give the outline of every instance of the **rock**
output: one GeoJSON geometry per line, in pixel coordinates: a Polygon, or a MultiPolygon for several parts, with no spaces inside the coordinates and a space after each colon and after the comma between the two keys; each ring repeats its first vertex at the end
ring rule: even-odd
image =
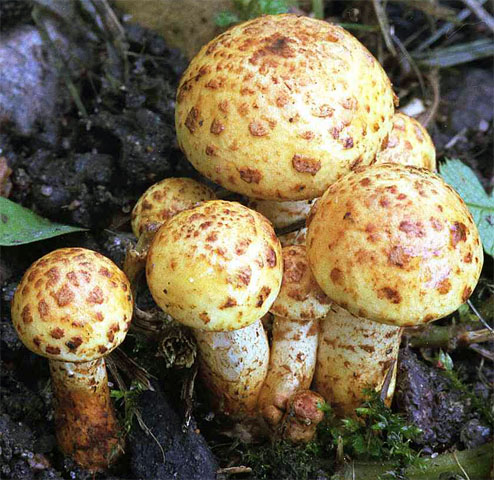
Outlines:
{"type": "Polygon", "coordinates": [[[178,479],[197,480],[214,480],[216,476],[217,465],[213,455],[202,436],[196,432],[196,428],[193,422],[187,432],[182,432],[181,419],[171,407],[161,392],[146,391],[140,395],[138,405],[145,423],[163,448],[165,460],[163,462],[163,455],[154,438],[146,433],[135,423],[128,444],[131,455],[131,469],[134,476],[138,478],[147,478],[157,480],[174,480],[178,479]]]}
{"type": "Polygon", "coordinates": [[[465,403],[460,392],[451,388],[450,381],[440,374],[438,370],[419,360],[414,352],[408,349],[402,349],[399,356],[398,373],[395,399],[399,409],[405,416],[408,421],[422,429],[423,433],[421,438],[417,443],[423,446],[424,453],[450,446],[460,440],[460,430],[470,418],[471,407],[465,403]]]}
{"type": "Polygon", "coordinates": [[[44,11],[40,16],[40,22],[45,28],[44,34],[37,26],[26,25],[15,28],[0,39],[0,64],[2,68],[0,79],[0,125],[7,125],[17,134],[23,136],[37,136],[46,142],[53,144],[57,141],[62,115],[70,104],[70,96],[65,86],[61,69],[59,64],[62,56],[68,73],[75,76],[92,62],[92,53],[87,44],[72,42],[76,22],[69,22],[74,19],[75,9],[70,7],[70,2],[58,2],[66,13],[64,20],[44,11]],[[45,33],[51,39],[52,45],[46,43],[44,37],[45,33]],[[70,23],[71,31],[65,27],[70,23]]]}
{"type": "Polygon", "coordinates": [[[477,419],[472,419],[465,424],[461,430],[460,435],[461,440],[467,449],[475,448],[485,443],[489,440],[491,434],[491,430],[488,425],[484,425],[477,419]]]}

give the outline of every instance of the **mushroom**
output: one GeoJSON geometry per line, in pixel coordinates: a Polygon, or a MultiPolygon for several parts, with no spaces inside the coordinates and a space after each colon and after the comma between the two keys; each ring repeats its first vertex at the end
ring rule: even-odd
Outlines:
{"type": "MultiPolygon", "coordinates": [[[[274,229],[283,229],[301,221],[305,220],[309,213],[312,206],[316,199],[295,201],[287,201],[283,202],[268,200],[250,199],[247,206],[257,211],[266,217],[273,225],[274,229]]],[[[282,246],[297,245],[301,245],[305,244],[306,234],[306,229],[305,227],[298,230],[285,234],[279,236],[280,241],[282,246]]]]}
{"type": "Polygon", "coordinates": [[[259,409],[262,416],[271,428],[276,428],[287,410],[287,402],[297,391],[309,389],[314,372],[318,342],[319,320],[329,312],[330,301],[317,284],[310,270],[304,246],[287,246],[282,251],[284,267],[282,285],[278,296],[270,310],[275,316],[272,332],[271,354],[268,373],[259,397],[259,409]]]}
{"type": "Polygon", "coordinates": [[[214,192],[208,187],[190,178],[168,178],[158,182],[147,189],[137,202],[132,212],[131,219],[132,230],[138,240],[137,247],[128,249],[124,264],[124,270],[130,280],[131,284],[135,289],[137,278],[144,268],[149,244],[158,228],[167,220],[179,212],[193,207],[201,202],[216,199],[214,192]]]}
{"type": "Polygon", "coordinates": [[[262,215],[238,203],[217,200],[203,203],[195,208],[181,212],[165,223],[158,231],[150,247],[146,267],[147,281],[152,295],[157,304],[177,321],[192,328],[198,341],[201,375],[209,388],[215,404],[225,413],[240,416],[253,413],[259,392],[266,373],[269,356],[268,344],[260,320],[265,315],[278,294],[282,277],[281,247],[272,227],[262,215]]]}
{"type": "Polygon", "coordinates": [[[383,324],[357,317],[334,304],[327,316],[320,321],[319,346],[317,352],[317,360],[314,377],[314,387],[317,392],[321,393],[331,406],[336,414],[342,417],[347,417],[355,414],[355,408],[361,405],[365,399],[364,389],[371,388],[379,392],[390,374],[391,380],[385,395],[385,402],[390,404],[394,391],[398,353],[401,339],[402,328],[396,326],[383,324]]]}
{"type": "Polygon", "coordinates": [[[379,322],[400,326],[411,326],[436,320],[453,312],[469,298],[479,278],[483,261],[483,252],[477,228],[467,207],[457,193],[438,176],[424,169],[388,163],[362,168],[334,183],[317,203],[308,220],[307,251],[310,265],[317,282],[330,299],[355,315],[379,322]]]}
{"type": "Polygon", "coordinates": [[[19,337],[28,349],[49,359],[52,384],[55,400],[56,433],[59,446],[64,454],[72,456],[81,466],[92,471],[104,470],[118,453],[122,440],[110,399],[104,358],[123,341],[130,324],[132,313],[132,297],[128,280],[123,273],[113,262],[96,252],[81,248],[63,248],[49,253],[31,265],[23,277],[14,295],[12,306],[12,320],[19,337]]]}
{"type": "Polygon", "coordinates": [[[371,164],[384,138],[390,132],[395,99],[389,79],[377,61],[357,39],[339,26],[311,18],[287,14],[260,17],[233,27],[204,46],[191,62],[181,80],[177,94],[176,127],[179,146],[196,169],[217,184],[248,197],[272,200],[299,200],[317,198],[337,179],[358,166],[371,164]]]}
{"type": "Polygon", "coordinates": [[[281,437],[294,443],[307,443],[311,441],[316,433],[317,426],[324,418],[324,413],[321,407],[325,402],[324,398],[317,393],[310,390],[302,390],[295,393],[287,402],[286,412],[281,423],[281,437]]]}
{"type": "Polygon", "coordinates": [[[388,163],[362,168],[334,183],[316,204],[308,219],[307,249],[310,266],[318,283],[331,300],[342,308],[335,308],[322,323],[322,331],[315,376],[315,387],[342,415],[350,413],[362,397],[362,389],[366,384],[379,389],[387,376],[391,379],[387,394],[389,402],[394,390],[395,362],[400,341],[402,326],[412,326],[432,321],[450,314],[468,299],[478,280],[483,262],[483,253],[477,229],[466,206],[456,192],[439,177],[425,169],[388,163]]]}
{"type": "Polygon", "coordinates": [[[436,170],[436,154],[434,145],[426,129],[416,120],[402,113],[395,113],[392,122],[393,124],[391,132],[386,136],[376,157],[377,163],[395,163],[425,168],[432,171],[436,170]]]}

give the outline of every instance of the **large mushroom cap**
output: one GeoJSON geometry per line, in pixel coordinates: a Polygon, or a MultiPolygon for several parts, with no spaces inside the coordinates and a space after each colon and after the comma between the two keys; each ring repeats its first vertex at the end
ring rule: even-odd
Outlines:
{"type": "Polygon", "coordinates": [[[193,209],[181,212],[164,224],[157,233],[149,250],[146,269],[149,288],[158,305],[178,321],[190,327],[212,331],[226,331],[235,330],[249,325],[263,316],[268,310],[278,293],[281,283],[282,274],[281,247],[272,227],[262,215],[237,203],[217,200],[206,202],[193,209]]]}
{"type": "Polygon", "coordinates": [[[383,164],[364,168],[341,179],[329,188],[315,206],[308,221],[307,251],[311,268],[318,283],[332,301],[356,315],[380,322],[398,325],[414,325],[438,319],[452,312],[468,299],[478,280],[483,262],[483,251],[476,226],[466,206],[457,193],[438,176],[424,169],[391,164],[383,164]]]}
{"type": "Polygon", "coordinates": [[[436,156],[435,147],[426,129],[416,120],[402,113],[396,113],[393,118],[393,124],[391,132],[385,138],[381,147],[376,157],[378,163],[395,163],[425,168],[432,171],[436,170],[436,156]]]}
{"type": "Polygon", "coordinates": [[[132,212],[132,218],[131,222],[134,235],[138,238],[143,232],[147,225],[154,223],[161,224],[179,212],[193,207],[200,202],[215,199],[216,197],[214,193],[209,187],[189,178],[167,178],[153,185],[145,191],[136,204],[132,212]]]}
{"type": "Polygon", "coordinates": [[[278,296],[271,307],[270,312],[278,316],[298,321],[311,320],[322,318],[327,315],[330,309],[330,301],[326,295],[321,289],[317,283],[310,269],[306,254],[306,247],[301,245],[283,247],[282,254],[284,263],[282,285],[278,296]]]}
{"type": "Polygon", "coordinates": [[[129,282],[124,274],[113,262],[97,252],[81,248],[62,248],[49,253],[31,265],[20,282],[15,293],[12,305],[12,320],[20,338],[27,347],[35,353],[53,360],[68,362],[82,362],[94,360],[107,354],[122,342],[130,325],[133,305],[129,282]]]}
{"type": "Polygon", "coordinates": [[[179,144],[194,167],[213,181],[230,190],[255,198],[278,200],[310,199],[321,195],[330,184],[359,164],[366,165],[372,162],[386,134],[390,131],[394,97],[389,80],[381,66],[362,44],[342,28],[319,20],[291,15],[277,15],[260,17],[232,28],[209,43],[194,58],[182,78],[177,95],[176,126],[179,144]]]}

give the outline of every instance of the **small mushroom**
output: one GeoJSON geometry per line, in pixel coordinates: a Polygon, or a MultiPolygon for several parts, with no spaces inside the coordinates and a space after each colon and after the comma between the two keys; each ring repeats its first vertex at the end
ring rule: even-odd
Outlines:
{"type": "Polygon", "coordinates": [[[208,187],[190,178],[167,178],[156,183],[147,189],[139,199],[134,208],[131,215],[131,224],[134,235],[139,238],[151,224],[156,224],[160,226],[167,220],[183,210],[192,208],[201,202],[216,199],[215,193],[208,187]]]}
{"type": "Polygon", "coordinates": [[[259,397],[259,409],[262,416],[271,428],[276,428],[287,410],[287,402],[298,391],[308,389],[311,384],[315,367],[319,328],[319,319],[325,317],[330,307],[330,301],[317,284],[310,270],[304,246],[287,246],[282,251],[284,266],[282,285],[278,296],[270,310],[275,316],[272,332],[271,354],[268,373],[259,397]]]}
{"type": "Polygon", "coordinates": [[[342,178],[332,185],[317,203],[308,219],[307,251],[310,265],[317,282],[332,301],[353,314],[374,321],[399,326],[411,326],[436,320],[450,314],[467,301],[478,281],[483,263],[483,251],[477,228],[468,209],[458,194],[437,175],[424,169],[387,163],[363,168],[342,178]]]}
{"type": "MultiPolygon", "coordinates": [[[[270,200],[266,200],[250,199],[248,203],[248,207],[253,209],[264,215],[273,225],[274,229],[282,229],[287,227],[307,218],[316,199],[295,201],[288,201],[282,202],[270,200]]],[[[307,229],[305,227],[298,230],[278,236],[283,247],[291,245],[301,245],[305,244],[306,234],[307,229]]]]}
{"type": "Polygon", "coordinates": [[[157,304],[177,321],[192,328],[198,341],[202,375],[209,387],[216,405],[223,405],[232,416],[252,413],[267,367],[269,356],[268,344],[260,320],[265,315],[278,294],[282,277],[281,247],[272,227],[262,215],[235,202],[217,200],[203,203],[195,208],[181,212],[164,224],[157,233],[150,247],[146,269],[148,286],[157,304]]]}
{"type": "Polygon", "coordinates": [[[295,393],[287,402],[286,412],[281,423],[281,437],[293,443],[308,443],[315,437],[317,425],[324,419],[324,413],[321,407],[325,402],[324,398],[317,393],[310,390],[302,390],[295,393]]]}
{"type": "Polygon", "coordinates": [[[231,28],[211,41],[194,57],[182,78],[178,89],[175,121],[179,145],[194,167],[212,181],[230,190],[250,197],[271,200],[299,200],[317,198],[338,178],[360,165],[371,165],[384,138],[390,132],[395,98],[388,77],[378,62],[356,38],[339,26],[308,17],[287,14],[262,16],[231,28]]]}
{"type": "Polygon", "coordinates": [[[427,131],[417,120],[402,113],[394,113],[392,131],[386,136],[381,146],[381,150],[377,153],[376,158],[377,163],[395,163],[425,168],[432,171],[436,170],[436,152],[432,140],[427,131]]]}
{"type": "Polygon", "coordinates": [[[337,415],[341,417],[347,417],[355,414],[355,408],[360,406],[365,399],[364,390],[370,388],[380,391],[388,375],[391,375],[391,380],[386,392],[386,402],[390,404],[394,391],[397,361],[402,331],[401,327],[386,325],[355,316],[334,304],[327,316],[320,321],[320,334],[314,378],[314,387],[317,392],[321,393],[331,406],[337,415]]]}
{"type": "Polygon", "coordinates": [[[12,321],[20,339],[32,351],[49,359],[50,370],[55,401],[56,433],[60,449],[89,471],[97,471],[105,469],[118,453],[122,442],[110,399],[104,358],[123,341],[130,324],[132,312],[132,297],[128,280],[123,273],[113,262],[96,252],[80,248],[63,248],[49,253],[34,263],[26,272],[16,290],[12,305],[12,321]]]}
{"type": "Polygon", "coordinates": [[[167,178],[153,185],[145,191],[136,204],[131,215],[131,223],[133,232],[138,240],[137,247],[128,249],[124,264],[124,269],[134,289],[140,273],[144,268],[149,245],[155,233],[162,224],[179,212],[193,207],[201,202],[216,199],[214,192],[208,187],[190,178],[167,178]]]}

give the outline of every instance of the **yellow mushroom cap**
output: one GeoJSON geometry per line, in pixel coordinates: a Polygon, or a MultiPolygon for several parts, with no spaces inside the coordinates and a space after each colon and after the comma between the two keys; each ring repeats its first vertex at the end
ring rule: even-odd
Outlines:
{"type": "Polygon", "coordinates": [[[373,162],[383,139],[390,130],[395,98],[388,77],[377,61],[357,39],[340,27],[315,19],[288,14],[261,17],[233,27],[203,47],[190,64],[179,85],[175,120],[179,144],[193,166],[208,178],[229,190],[255,198],[277,200],[297,200],[314,198],[321,195],[331,183],[360,164],[367,165],[373,162]]]}
{"type": "Polygon", "coordinates": [[[266,200],[250,199],[247,206],[257,211],[263,215],[273,224],[274,228],[284,228],[300,220],[304,220],[308,215],[315,200],[287,201],[283,202],[270,200],[266,200]]]}
{"type": "Polygon", "coordinates": [[[179,212],[193,207],[199,202],[211,200],[216,198],[215,194],[209,187],[189,178],[167,178],[153,185],[145,191],[136,204],[132,212],[131,221],[133,233],[138,238],[143,232],[146,226],[153,223],[161,224],[179,212]]]}
{"type": "Polygon", "coordinates": [[[307,250],[310,266],[318,283],[331,300],[354,314],[374,321],[396,325],[414,325],[438,319],[454,311],[469,298],[479,278],[483,261],[483,251],[476,226],[466,206],[457,193],[438,176],[424,169],[393,164],[382,164],[369,167],[364,167],[333,184],[316,204],[308,220],[307,250]]]}
{"type": "Polygon", "coordinates": [[[162,309],[178,321],[190,327],[212,331],[229,331],[245,327],[259,319],[266,313],[278,294],[282,277],[281,246],[270,223],[260,214],[238,203],[217,200],[203,203],[195,208],[181,212],[165,223],[157,232],[149,250],[146,269],[148,285],[155,301],[162,309]]]}
{"type": "Polygon", "coordinates": [[[378,163],[395,163],[412,166],[425,168],[432,171],[436,170],[436,153],[434,144],[426,129],[416,120],[402,113],[396,113],[393,118],[393,126],[389,135],[385,137],[381,148],[376,157],[378,163]]]}
{"type": "Polygon", "coordinates": [[[133,305],[129,282],[124,274],[111,260],[96,252],[81,248],[62,248],[49,253],[32,264],[25,273],[15,293],[12,305],[12,321],[21,340],[33,352],[53,360],[68,362],[84,362],[94,360],[108,354],[122,342],[125,337],[131,321],[133,305]]]}
{"type": "Polygon", "coordinates": [[[298,321],[319,319],[327,315],[330,309],[330,301],[326,295],[321,289],[317,283],[310,269],[306,253],[306,246],[299,245],[283,247],[282,254],[284,267],[283,274],[282,285],[278,296],[271,307],[270,312],[278,316],[298,321]]]}

